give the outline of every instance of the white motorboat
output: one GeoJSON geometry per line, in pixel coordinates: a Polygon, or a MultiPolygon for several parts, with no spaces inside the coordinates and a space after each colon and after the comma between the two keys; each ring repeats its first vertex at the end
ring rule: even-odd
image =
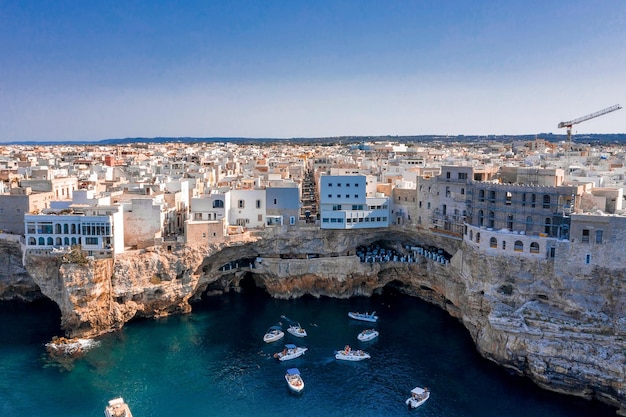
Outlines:
{"type": "Polygon", "coordinates": [[[288,368],[285,375],[285,379],[287,383],[290,390],[296,393],[300,393],[304,388],[304,382],[302,378],[298,369],[296,368],[288,368]]]}
{"type": "Polygon", "coordinates": [[[426,387],[422,388],[420,387],[416,387],[411,390],[411,397],[408,398],[405,403],[411,408],[416,408],[423,404],[423,403],[427,401],[430,395],[430,391],[426,387]]]}
{"type": "Polygon", "coordinates": [[[293,344],[286,344],[284,350],[280,352],[274,353],[276,354],[272,355],[280,361],[284,361],[294,359],[304,355],[308,348],[304,347],[299,347],[293,344]]]}
{"type": "Polygon", "coordinates": [[[271,326],[266,332],[263,338],[264,342],[269,343],[277,341],[283,338],[284,336],[284,332],[283,332],[281,327],[279,326],[271,326]]]}
{"type": "Polygon", "coordinates": [[[378,318],[379,317],[375,315],[375,312],[369,313],[368,312],[364,313],[352,312],[348,312],[348,316],[353,319],[358,320],[370,322],[377,322],[378,318]]]}
{"type": "Polygon", "coordinates": [[[379,336],[379,332],[377,330],[373,329],[365,329],[357,335],[358,340],[363,342],[372,340],[379,336]]]}
{"type": "Polygon", "coordinates": [[[124,401],[122,397],[118,397],[109,401],[107,406],[104,411],[105,417],[132,417],[131,411],[128,406],[124,401]]]}
{"type": "Polygon", "coordinates": [[[287,329],[287,333],[288,332],[294,336],[299,337],[303,337],[307,336],[307,333],[305,329],[301,327],[302,326],[298,323],[291,323],[287,329]]]}
{"type": "Polygon", "coordinates": [[[369,359],[371,356],[367,353],[361,350],[352,350],[349,345],[346,345],[343,350],[337,351],[334,357],[339,360],[352,361],[360,361],[365,359],[369,359]]]}

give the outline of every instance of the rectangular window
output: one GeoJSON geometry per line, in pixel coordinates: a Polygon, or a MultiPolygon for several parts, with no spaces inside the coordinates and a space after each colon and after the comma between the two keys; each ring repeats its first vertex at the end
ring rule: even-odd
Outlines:
{"type": "Polygon", "coordinates": [[[238,208],[244,208],[245,204],[244,205],[244,200],[238,200],[238,208]]]}
{"type": "Polygon", "coordinates": [[[348,183],[347,182],[346,187],[350,187],[350,183],[348,183]]]}
{"type": "Polygon", "coordinates": [[[277,199],[273,199],[273,204],[276,205],[277,203],[277,199]]]}
{"type": "Polygon", "coordinates": [[[587,229],[583,229],[582,232],[582,242],[585,243],[589,243],[589,239],[590,231],[587,229]]]}
{"type": "Polygon", "coordinates": [[[337,187],[341,187],[341,183],[339,183],[338,182],[337,187]]]}
{"type": "Polygon", "coordinates": [[[591,260],[591,254],[586,254],[585,262],[586,264],[590,264],[591,260]]]}
{"type": "Polygon", "coordinates": [[[331,223],[336,223],[337,221],[337,219],[335,218],[331,218],[331,223]]]}
{"type": "Polygon", "coordinates": [[[355,198],[359,198],[359,195],[357,194],[354,195],[355,198]]]}
{"type": "Polygon", "coordinates": [[[449,179],[451,178],[451,174],[448,170],[448,172],[446,172],[446,178],[449,179]]]}
{"type": "Polygon", "coordinates": [[[329,221],[329,219],[327,218],[323,218],[322,221],[324,223],[328,223],[329,221]]]}
{"type": "Polygon", "coordinates": [[[258,220],[259,222],[263,221],[263,216],[262,214],[258,214],[258,220]]]}
{"type": "Polygon", "coordinates": [[[290,225],[294,225],[295,223],[295,216],[290,216],[290,225]]]}
{"type": "Polygon", "coordinates": [[[92,237],[86,237],[85,239],[85,243],[88,245],[94,245],[98,244],[98,238],[92,237]]]}
{"type": "Polygon", "coordinates": [[[354,186],[357,187],[360,185],[357,183],[355,183],[354,186]]]}
{"type": "Polygon", "coordinates": [[[461,180],[466,180],[467,178],[467,173],[463,173],[459,172],[458,175],[458,179],[461,180]]]}
{"type": "Polygon", "coordinates": [[[329,187],[333,187],[331,186],[334,184],[330,183],[328,185],[329,187]]]}
{"type": "Polygon", "coordinates": [[[429,201],[427,204],[427,209],[430,209],[431,208],[431,204],[429,201]]]}
{"type": "Polygon", "coordinates": [[[595,241],[597,244],[601,244],[602,242],[603,235],[603,231],[601,230],[596,230],[595,237],[595,241]]]}
{"type": "Polygon", "coordinates": [[[332,195],[330,194],[328,194],[328,198],[332,198],[332,195]]]}
{"type": "Polygon", "coordinates": [[[261,208],[261,200],[256,200],[256,208],[259,209],[261,208]]]}

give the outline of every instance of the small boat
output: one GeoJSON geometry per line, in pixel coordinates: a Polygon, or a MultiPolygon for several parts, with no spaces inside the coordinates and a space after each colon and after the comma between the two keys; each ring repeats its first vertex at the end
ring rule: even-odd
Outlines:
{"type": "Polygon", "coordinates": [[[426,387],[422,388],[420,387],[416,387],[411,390],[411,397],[408,398],[405,403],[411,408],[416,408],[423,404],[423,403],[427,401],[430,395],[430,391],[426,387]]]}
{"type": "Polygon", "coordinates": [[[348,316],[353,319],[358,320],[370,322],[377,322],[378,318],[379,317],[375,315],[375,312],[369,313],[348,312],[348,316]]]}
{"type": "Polygon", "coordinates": [[[302,326],[298,323],[297,322],[290,324],[286,331],[288,332],[294,336],[299,337],[303,337],[307,336],[307,333],[305,329],[301,327],[302,326]]]}
{"type": "Polygon", "coordinates": [[[359,333],[357,337],[359,341],[363,341],[363,342],[372,340],[379,336],[379,332],[377,330],[373,329],[366,329],[359,333]]]}
{"type": "Polygon", "coordinates": [[[107,406],[104,411],[105,417],[132,417],[131,411],[128,406],[124,401],[122,397],[118,397],[109,401],[107,406]]]}
{"type": "Polygon", "coordinates": [[[303,355],[309,349],[305,347],[298,347],[293,344],[286,344],[284,350],[276,353],[272,356],[280,361],[284,361],[294,359],[299,357],[303,355]]]}
{"type": "Polygon", "coordinates": [[[352,361],[360,361],[365,359],[369,359],[371,356],[367,353],[361,350],[352,350],[349,345],[346,345],[342,351],[336,351],[335,358],[339,360],[352,361]]]}
{"type": "Polygon", "coordinates": [[[269,343],[277,341],[283,338],[284,336],[284,332],[283,332],[281,327],[279,326],[271,326],[266,332],[263,338],[264,342],[269,343]]]}
{"type": "Polygon", "coordinates": [[[285,375],[285,379],[287,383],[290,390],[296,393],[300,393],[304,388],[304,382],[302,378],[298,369],[296,368],[288,368],[285,375]]]}

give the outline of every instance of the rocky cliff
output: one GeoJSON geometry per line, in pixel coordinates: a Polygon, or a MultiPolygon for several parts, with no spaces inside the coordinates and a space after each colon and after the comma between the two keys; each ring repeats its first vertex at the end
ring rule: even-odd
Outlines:
{"type": "MultiPolygon", "coordinates": [[[[340,297],[369,295],[388,287],[435,303],[463,322],[483,356],[530,378],[547,389],[601,400],[615,405],[621,414],[626,414],[626,305],[626,270],[597,270],[583,274],[574,266],[554,268],[554,260],[488,256],[458,240],[418,230],[370,231],[322,231],[315,229],[273,230],[232,243],[193,248],[182,246],[166,251],[157,248],[125,254],[113,260],[91,261],[85,264],[64,263],[46,258],[27,257],[26,270],[16,282],[26,282],[29,275],[44,295],[56,302],[62,311],[62,325],[69,336],[89,337],[119,328],[134,317],[151,317],[191,311],[189,301],[202,296],[238,288],[243,279],[252,280],[274,297],[295,298],[305,295],[340,297]],[[411,246],[435,246],[451,256],[449,263],[445,265],[423,257],[412,263],[364,263],[355,255],[358,247],[380,245],[400,252],[411,246]]],[[[11,288],[9,274],[0,275],[4,293],[18,299],[19,288],[11,288]]],[[[11,265],[21,262],[18,249],[11,249],[13,255],[4,259],[11,265]]],[[[3,265],[0,269],[20,271],[18,267],[3,265]]]]}

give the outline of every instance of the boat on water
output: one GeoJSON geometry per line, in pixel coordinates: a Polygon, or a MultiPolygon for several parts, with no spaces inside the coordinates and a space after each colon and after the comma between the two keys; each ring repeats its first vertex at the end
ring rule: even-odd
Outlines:
{"type": "Polygon", "coordinates": [[[263,338],[264,342],[269,343],[277,341],[283,338],[284,336],[284,332],[283,332],[281,327],[279,326],[271,326],[266,332],[263,338]]]}
{"type": "Polygon", "coordinates": [[[304,388],[304,382],[302,378],[298,369],[296,368],[288,368],[285,375],[285,379],[287,383],[290,390],[296,393],[300,393],[304,388]]]}
{"type": "Polygon", "coordinates": [[[335,357],[337,360],[352,361],[359,361],[371,358],[371,356],[367,353],[361,350],[352,350],[350,346],[346,345],[344,349],[336,352],[335,357]]]}
{"type": "Polygon", "coordinates": [[[118,397],[109,401],[104,411],[105,417],[132,417],[132,415],[128,405],[124,401],[122,397],[118,397]]]}
{"type": "Polygon", "coordinates": [[[305,329],[301,327],[300,323],[295,322],[291,324],[288,326],[287,331],[288,332],[294,336],[299,337],[306,337],[307,333],[305,329]]]}
{"type": "Polygon", "coordinates": [[[299,347],[293,344],[286,344],[284,350],[276,353],[272,356],[280,361],[284,361],[294,359],[299,357],[303,355],[309,349],[305,347],[299,347]]]}
{"type": "Polygon", "coordinates": [[[423,403],[427,401],[430,395],[430,391],[426,387],[422,388],[420,387],[416,387],[411,390],[411,397],[408,398],[405,403],[411,408],[416,408],[423,404],[423,403]]]}
{"type": "Polygon", "coordinates": [[[348,316],[353,319],[362,321],[373,322],[377,322],[378,318],[379,317],[375,315],[375,312],[370,313],[368,312],[364,313],[354,312],[348,312],[348,316]]]}
{"type": "Polygon", "coordinates": [[[373,329],[365,329],[357,335],[358,340],[363,342],[372,340],[379,336],[379,332],[377,330],[373,329]]]}

